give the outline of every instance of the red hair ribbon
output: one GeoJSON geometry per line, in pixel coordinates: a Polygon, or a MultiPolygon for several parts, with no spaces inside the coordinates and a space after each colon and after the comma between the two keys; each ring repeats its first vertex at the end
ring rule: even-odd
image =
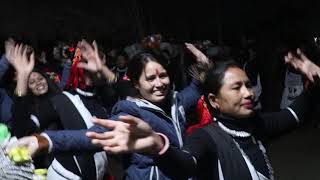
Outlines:
{"type": "Polygon", "coordinates": [[[80,48],[76,48],[75,50],[75,54],[73,60],[72,66],[71,67],[70,74],[66,87],[69,89],[74,89],[79,87],[81,89],[85,89],[86,87],[84,76],[84,69],[76,67],[81,60],[81,53],[80,48]]]}
{"type": "Polygon", "coordinates": [[[187,135],[190,135],[195,129],[203,127],[208,124],[212,122],[212,116],[209,111],[207,107],[207,105],[205,101],[204,100],[204,96],[200,96],[202,97],[198,100],[197,107],[197,115],[198,123],[189,127],[188,127],[186,131],[187,135]]]}
{"type": "Polygon", "coordinates": [[[73,53],[75,50],[75,48],[73,47],[69,47],[68,50],[69,52],[73,53]]]}

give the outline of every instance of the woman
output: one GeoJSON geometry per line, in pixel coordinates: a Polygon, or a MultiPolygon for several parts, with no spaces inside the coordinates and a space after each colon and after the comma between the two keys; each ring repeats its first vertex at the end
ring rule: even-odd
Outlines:
{"type": "Polygon", "coordinates": [[[16,71],[16,86],[13,98],[14,98],[13,113],[13,124],[12,128],[13,132],[17,137],[21,137],[32,133],[37,132],[38,126],[40,126],[39,122],[39,118],[48,121],[42,122],[41,127],[49,127],[48,122],[53,119],[56,117],[51,118],[47,118],[48,116],[45,118],[41,118],[41,116],[45,116],[49,113],[43,110],[53,109],[46,106],[50,106],[47,100],[57,94],[61,92],[57,86],[47,78],[44,74],[37,70],[33,70],[35,62],[33,53],[30,55],[30,59],[27,59],[27,49],[21,45],[16,45],[6,51],[9,63],[13,66],[16,71]],[[24,119],[30,119],[30,117],[32,121],[27,121],[24,119]]]}
{"type": "MultiPolygon", "coordinates": [[[[205,127],[198,129],[191,135],[187,137],[184,146],[182,150],[171,145],[171,140],[166,137],[163,133],[157,131],[140,119],[135,117],[125,117],[123,122],[118,121],[100,120],[96,120],[95,123],[114,130],[103,133],[90,132],[86,135],[92,139],[92,143],[101,146],[109,153],[117,153],[140,152],[154,157],[156,163],[161,171],[169,177],[173,179],[186,179],[192,177],[199,179],[219,179],[232,180],[236,179],[247,180],[259,180],[274,179],[272,167],[270,163],[264,147],[264,141],[273,136],[278,135],[294,128],[299,124],[310,105],[317,101],[315,91],[319,87],[314,87],[303,93],[291,106],[279,112],[271,113],[255,113],[253,109],[254,94],[248,78],[244,71],[232,61],[229,61],[215,64],[213,69],[208,72],[205,82],[205,96],[211,111],[215,116],[215,122],[205,127]]],[[[285,58],[285,60],[306,75],[310,81],[314,82],[314,76],[320,77],[320,68],[313,64],[300,50],[296,51],[301,59],[294,56],[290,53],[285,58]]]]}
{"type": "MultiPolygon", "coordinates": [[[[108,117],[104,109],[92,99],[82,96],[74,95],[70,93],[61,91],[52,81],[39,71],[34,71],[34,57],[33,53],[28,57],[26,48],[22,45],[16,45],[7,51],[9,62],[16,70],[17,83],[14,95],[13,120],[12,121],[14,134],[18,137],[29,135],[48,129],[85,129],[89,128],[93,125],[90,119],[93,115],[99,117],[108,117]]],[[[78,179],[81,177],[85,179],[102,179],[104,174],[106,163],[106,157],[105,153],[95,153],[97,154],[77,155],[56,155],[49,169],[48,175],[48,179],[63,179],[67,178],[78,179]]]]}
{"type": "MultiPolygon", "coordinates": [[[[7,58],[8,54],[4,54],[1,59],[0,62],[0,78],[2,81],[1,85],[6,89],[1,89],[1,99],[2,103],[1,110],[1,120],[4,121],[12,130],[12,108],[13,102],[12,97],[14,97],[14,93],[13,92],[15,87],[16,79],[12,81],[14,74],[13,75],[14,72],[9,69],[10,65],[7,58]],[[6,90],[9,92],[11,93],[7,93],[6,90]]],[[[65,63],[63,69],[62,77],[61,80],[58,84],[61,90],[64,86],[67,80],[69,75],[70,67],[67,63],[65,63]]],[[[48,93],[45,93],[51,95],[55,94],[60,91],[55,84],[49,80],[48,83],[48,93]]],[[[13,39],[7,39],[9,40],[5,41],[5,45],[6,53],[9,53],[9,49],[14,47],[16,43],[13,39]]],[[[33,70],[32,74],[36,74],[40,73],[44,78],[48,77],[41,72],[37,70],[33,70]]],[[[34,95],[34,104],[37,104],[40,100],[38,99],[44,99],[42,98],[36,98],[39,96],[34,95]]],[[[22,110],[23,109],[24,109],[29,106],[23,106],[22,110]]],[[[32,93],[30,90],[30,95],[32,95],[32,93]]]]}
{"type": "MultiPolygon", "coordinates": [[[[136,96],[127,98],[127,100],[119,101],[113,108],[112,115],[109,119],[115,120],[122,119],[124,115],[130,115],[138,117],[149,123],[153,128],[167,136],[175,147],[180,148],[183,144],[183,139],[182,135],[186,124],[185,113],[195,107],[196,103],[200,96],[200,89],[198,80],[193,80],[190,85],[179,93],[170,91],[170,80],[169,75],[166,69],[166,64],[161,57],[157,57],[149,53],[140,53],[129,62],[127,74],[136,89],[136,96]]],[[[31,137],[26,139],[32,140],[29,145],[37,148],[30,151],[38,150],[37,145],[43,146],[42,142],[47,143],[47,148],[49,144],[49,152],[74,151],[80,151],[89,150],[96,151],[101,149],[93,145],[85,135],[87,130],[79,131],[45,131],[45,136],[31,137]],[[38,145],[37,137],[41,143],[38,145]],[[36,146],[31,145],[35,142],[36,146]],[[67,141],[69,143],[62,143],[67,141]]],[[[124,164],[126,169],[126,179],[168,179],[157,167],[153,159],[144,155],[137,153],[126,156],[124,164]]],[[[207,58],[191,44],[187,44],[187,48],[197,57],[198,62],[208,66],[209,62],[207,58]]],[[[110,130],[99,126],[93,126],[89,131],[104,132],[110,130]]],[[[97,57],[88,60],[88,65],[94,66],[98,56],[93,55],[90,57],[97,57]]],[[[84,63],[79,66],[85,66],[84,63]]]]}

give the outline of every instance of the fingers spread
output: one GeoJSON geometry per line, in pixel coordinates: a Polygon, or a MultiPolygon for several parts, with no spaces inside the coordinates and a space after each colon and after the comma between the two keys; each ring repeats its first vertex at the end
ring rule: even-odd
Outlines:
{"type": "Polygon", "coordinates": [[[22,54],[23,50],[23,44],[20,44],[18,47],[17,53],[20,55],[22,54]]]}
{"type": "Polygon", "coordinates": [[[23,60],[27,60],[27,49],[29,48],[25,47],[22,47],[21,51],[22,49],[22,56],[23,60]]]}
{"type": "Polygon", "coordinates": [[[34,52],[32,52],[30,56],[30,61],[29,62],[30,64],[29,65],[33,67],[34,67],[35,61],[34,52]]]}
{"type": "Polygon", "coordinates": [[[137,126],[137,125],[139,122],[141,120],[135,117],[130,115],[125,115],[127,116],[119,116],[119,120],[128,124],[131,126],[137,126]]]}
{"type": "Polygon", "coordinates": [[[17,55],[19,51],[19,46],[20,45],[16,44],[14,50],[14,55],[17,55]]]}
{"type": "Polygon", "coordinates": [[[98,46],[95,40],[94,40],[92,44],[93,47],[95,51],[96,55],[99,55],[97,54],[98,52],[98,46]]]}
{"type": "Polygon", "coordinates": [[[116,126],[119,122],[113,120],[101,119],[97,118],[93,118],[93,122],[98,125],[108,128],[112,128],[112,129],[116,127],[116,126]]]}
{"type": "Polygon", "coordinates": [[[314,82],[313,75],[312,74],[308,74],[307,76],[309,80],[313,83],[314,82]]]}
{"type": "Polygon", "coordinates": [[[93,49],[89,43],[87,41],[83,40],[81,42],[81,47],[85,48],[86,49],[84,50],[93,51],[93,49]]]}

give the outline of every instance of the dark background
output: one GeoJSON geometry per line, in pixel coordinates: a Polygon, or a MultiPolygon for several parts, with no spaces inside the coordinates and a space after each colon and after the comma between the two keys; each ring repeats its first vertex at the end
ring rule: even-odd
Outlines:
{"type": "Polygon", "coordinates": [[[68,1],[10,0],[0,2],[0,19],[1,25],[0,38],[4,39],[10,36],[28,40],[33,43],[37,43],[38,40],[74,39],[78,39],[83,37],[91,39],[98,39],[112,46],[124,45],[139,40],[144,36],[151,33],[161,33],[167,37],[173,37],[180,40],[210,39],[215,41],[224,42],[234,41],[238,40],[241,34],[247,34],[262,37],[271,36],[277,38],[281,38],[285,36],[305,36],[309,37],[318,34],[320,27],[318,15],[319,1],[313,0],[306,1],[296,0],[272,0],[266,1],[244,0],[217,0],[205,1],[201,0],[195,1],[175,1],[171,0],[153,1],[124,0],[110,1],[90,1],[84,0],[78,1],[70,0],[68,1]]]}
{"type": "MultiPolygon", "coordinates": [[[[301,40],[320,35],[320,18],[319,13],[320,1],[314,0],[305,1],[299,0],[270,0],[266,1],[250,0],[172,1],[165,0],[159,1],[119,0],[115,1],[72,1],[0,0],[0,37],[1,43],[10,36],[27,42],[36,47],[45,42],[50,42],[56,40],[67,40],[74,41],[83,38],[92,40],[97,39],[99,43],[109,47],[115,47],[127,45],[138,41],[143,37],[152,33],[160,33],[167,38],[174,38],[180,42],[209,39],[216,43],[233,44],[239,43],[242,35],[256,37],[266,47],[272,46],[278,42],[289,39],[301,40]]],[[[320,146],[318,142],[320,138],[319,129],[311,124],[295,132],[280,138],[270,144],[271,160],[278,178],[282,180],[293,180],[320,179],[318,171],[319,154],[320,146]]],[[[279,67],[279,60],[270,56],[265,62],[263,79],[266,85],[265,102],[274,108],[279,104],[282,83],[279,79],[279,67]]]]}

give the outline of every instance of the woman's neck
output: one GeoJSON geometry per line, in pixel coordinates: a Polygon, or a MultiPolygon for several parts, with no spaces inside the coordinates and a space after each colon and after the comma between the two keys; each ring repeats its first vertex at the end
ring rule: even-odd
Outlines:
{"type": "Polygon", "coordinates": [[[216,117],[218,122],[220,122],[225,126],[233,130],[238,131],[245,131],[250,132],[252,131],[253,119],[254,118],[248,117],[250,118],[237,119],[229,116],[223,115],[219,115],[217,116],[216,117]]]}
{"type": "Polygon", "coordinates": [[[168,95],[163,101],[159,102],[153,102],[148,100],[144,98],[140,95],[139,94],[136,98],[142,99],[147,101],[155,105],[160,108],[168,114],[170,114],[171,106],[169,102],[170,102],[168,99],[168,95]]]}

